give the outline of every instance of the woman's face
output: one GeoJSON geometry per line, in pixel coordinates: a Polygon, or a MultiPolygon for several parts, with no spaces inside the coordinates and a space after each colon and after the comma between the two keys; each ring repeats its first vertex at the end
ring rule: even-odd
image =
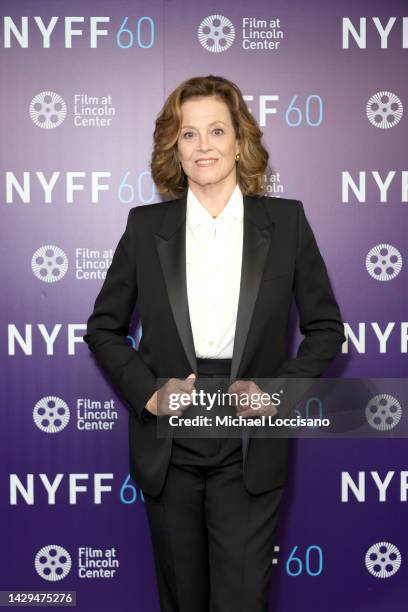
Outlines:
{"type": "Polygon", "coordinates": [[[239,151],[239,144],[235,134],[227,104],[218,98],[212,96],[186,100],[181,107],[182,117],[181,128],[177,144],[179,159],[189,182],[195,182],[201,186],[218,183],[231,175],[236,183],[236,165],[235,156],[239,151]]]}

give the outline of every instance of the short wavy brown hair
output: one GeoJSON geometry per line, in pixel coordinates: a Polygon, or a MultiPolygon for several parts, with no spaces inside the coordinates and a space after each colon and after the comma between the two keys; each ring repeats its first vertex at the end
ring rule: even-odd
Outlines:
{"type": "Polygon", "coordinates": [[[237,180],[242,193],[246,195],[266,195],[266,173],[268,169],[269,154],[262,144],[261,140],[263,133],[249,110],[237,85],[221,76],[208,75],[203,77],[195,77],[185,80],[168,96],[155,122],[153,151],[150,164],[151,174],[159,194],[172,198],[180,198],[186,193],[188,186],[187,177],[178,161],[177,150],[177,143],[181,127],[181,107],[183,102],[190,98],[216,96],[226,103],[229,109],[236,136],[240,144],[240,158],[237,164],[237,180]]]}

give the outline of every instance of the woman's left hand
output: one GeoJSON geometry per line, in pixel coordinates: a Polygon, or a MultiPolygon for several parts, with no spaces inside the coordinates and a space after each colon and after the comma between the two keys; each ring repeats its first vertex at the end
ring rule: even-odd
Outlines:
{"type": "Polygon", "coordinates": [[[228,387],[228,393],[237,394],[237,403],[233,396],[232,401],[235,405],[237,415],[245,417],[274,416],[278,414],[278,411],[275,404],[272,403],[269,394],[261,389],[253,380],[236,380],[228,387]],[[257,395],[256,399],[253,395],[257,395]],[[243,400],[245,396],[245,402],[243,400]]]}

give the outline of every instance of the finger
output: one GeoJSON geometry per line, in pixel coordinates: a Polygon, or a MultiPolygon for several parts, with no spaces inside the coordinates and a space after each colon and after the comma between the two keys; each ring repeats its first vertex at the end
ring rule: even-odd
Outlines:
{"type": "Polygon", "coordinates": [[[250,410],[244,410],[246,411],[237,412],[237,416],[246,418],[247,417],[253,416],[253,412],[250,410]]]}
{"type": "Polygon", "coordinates": [[[246,408],[241,411],[237,411],[238,416],[250,416],[255,417],[264,415],[266,413],[261,409],[246,408]]]}
{"type": "Polygon", "coordinates": [[[182,410],[180,408],[174,409],[170,409],[169,407],[165,409],[164,409],[162,413],[161,414],[168,416],[182,416],[183,414],[182,410]]]}
{"type": "Polygon", "coordinates": [[[184,391],[189,391],[193,389],[196,381],[196,377],[194,373],[193,375],[189,375],[186,379],[178,379],[176,384],[177,388],[178,388],[184,391]]]}
{"type": "Polygon", "coordinates": [[[229,389],[233,389],[238,392],[240,390],[242,390],[246,388],[248,381],[240,380],[236,380],[230,385],[229,389]]]}

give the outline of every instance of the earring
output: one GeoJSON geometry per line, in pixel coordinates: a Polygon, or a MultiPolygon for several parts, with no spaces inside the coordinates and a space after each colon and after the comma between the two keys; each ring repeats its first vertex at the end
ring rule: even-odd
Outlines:
{"type": "Polygon", "coordinates": [[[235,156],[235,161],[237,161],[237,163],[240,159],[240,155],[238,152],[235,156]]]}

